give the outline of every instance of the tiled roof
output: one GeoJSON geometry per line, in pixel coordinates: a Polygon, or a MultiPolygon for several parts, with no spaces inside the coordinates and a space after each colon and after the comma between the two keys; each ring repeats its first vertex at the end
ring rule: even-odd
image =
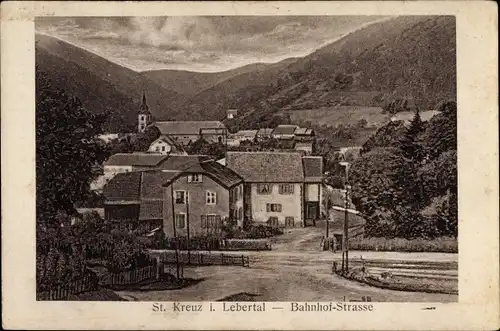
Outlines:
{"type": "Polygon", "coordinates": [[[234,136],[238,137],[239,136],[247,138],[254,138],[256,136],[257,132],[257,130],[241,130],[237,132],[232,136],[234,136]]]}
{"type": "Polygon", "coordinates": [[[301,153],[260,152],[228,152],[226,160],[227,166],[241,176],[245,181],[252,182],[303,182],[304,178],[301,153]]]}
{"type": "Polygon", "coordinates": [[[173,178],[179,174],[179,172],[147,171],[142,172],[141,189],[141,200],[158,199],[163,199],[163,185],[173,178]]]}
{"type": "Polygon", "coordinates": [[[163,219],[163,201],[161,200],[156,200],[154,201],[142,201],[140,205],[139,218],[139,220],[144,220],[163,219]]]}
{"type": "Polygon", "coordinates": [[[242,178],[236,173],[230,169],[224,166],[217,162],[213,161],[208,161],[210,162],[205,162],[201,164],[202,168],[204,169],[205,173],[213,177],[217,181],[221,184],[226,187],[231,187],[242,182],[242,178]]]}
{"type": "Polygon", "coordinates": [[[313,129],[307,128],[297,128],[294,132],[295,135],[304,135],[308,136],[314,134],[313,129]]]}
{"type": "Polygon", "coordinates": [[[323,160],[321,156],[304,156],[302,159],[303,163],[304,171],[305,182],[321,182],[323,173],[323,160]]]}
{"type": "Polygon", "coordinates": [[[160,164],[159,168],[164,170],[168,170],[181,171],[207,160],[212,159],[208,156],[202,155],[170,155],[165,161],[160,164]]]}
{"type": "Polygon", "coordinates": [[[275,135],[279,134],[282,135],[293,135],[298,126],[295,125],[279,125],[273,130],[272,134],[275,135]]]}
{"type": "Polygon", "coordinates": [[[272,128],[262,128],[257,131],[257,135],[262,135],[266,136],[271,135],[274,129],[272,128]]]}
{"type": "Polygon", "coordinates": [[[126,173],[120,173],[113,177],[105,186],[103,192],[105,198],[109,201],[136,201],[140,200],[141,172],[130,172],[126,173]]]}
{"type": "Polygon", "coordinates": [[[200,134],[200,130],[205,129],[224,129],[226,128],[222,122],[218,121],[164,121],[160,122],[156,122],[152,124],[158,128],[162,135],[175,135],[173,134],[182,135],[196,135],[200,134]]]}
{"type": "Polygon", "coordinates": [[[111,156],[105,163],[105,165],[112,166],[140,166],[153,167],[157,165],[162,161],[168,157],[165,155],[154,154],[146,153],[118,153],[111,156]]]}

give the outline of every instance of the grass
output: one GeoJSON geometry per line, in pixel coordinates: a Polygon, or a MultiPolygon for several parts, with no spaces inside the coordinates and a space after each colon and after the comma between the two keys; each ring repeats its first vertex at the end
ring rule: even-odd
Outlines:
{"type": "Polygon", "coordinates": [[[319,125],[327,124],[328,125],[334,125],[342,124],[347,126],[352,125],[356,125],[359,120],[364,119],[368,122],[368,126],[377,127],[384,124],[390,119],[390,115],[382,113],[382,108],[378,107],[360,106],[335,106],[333,107],[326,107],[311,109],[294,110],[287,112],[290,116],[292,121],[310,121],[314,124],[319,125]]]}
{"type": "Polygon", "coordinates": [[[458,253],[458,242],[456,238],[447,237],[443,237],[430,240],[424,239],[415,239],[411,240],[400,238],[395,238],[391,239],[370,237],[372,238],[357,238],[349,241],[349,249],[353,250],[368,251],[387,251],[410,252],[435,252],[458,253]]]}

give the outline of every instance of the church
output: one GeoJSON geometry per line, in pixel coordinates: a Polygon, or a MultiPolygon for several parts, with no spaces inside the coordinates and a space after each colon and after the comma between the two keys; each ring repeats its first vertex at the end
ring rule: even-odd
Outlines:
{"type": "Polygon", "coordinates": [[[141,133],[145,131],[148,127],[152,126],[156,127],[160,131],[162,142],[173,142],[182,146],[186,146],[201,138],[202,138],[209,142],[225,144],[227,139],[228,131],[225,125],[219,121],[154,121],[152,114],[147,104],[145,92],[143,93],[142,100],[138,114],[138,132],[141,133]]]}

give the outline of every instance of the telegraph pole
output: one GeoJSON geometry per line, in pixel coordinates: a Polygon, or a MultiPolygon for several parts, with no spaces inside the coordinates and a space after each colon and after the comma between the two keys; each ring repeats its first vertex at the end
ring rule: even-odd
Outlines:
{"type": "Polygon", "coordinates": [[[190,264],[190,224],[189,219],[190,221],[189,214],[189,192],[186,192],[186,213],[187,231],[187,248],[188,260],[188,264],[190,264]]]}
{"type": "Polygon", "coordinates": [[[345,212],[343,228],[342,256],[343,256],[342,261],[342,268],[344,272],[348,272],[348,239],[349,218],[348,207],[349,209],[348,192],[349,188],[348,181],[348,174],[349,162],[341,162],[341,165],[345,166],[345,185],[344,183],[345,191],[345,212]]]}
{"type": "Polygon", "coordinates": [[[170,184],[171,190],[171,197],[172,217],[173,229],[174,239],[175,247],[174,245],[176,260],[176,267],[177,279],[181,278],[180,277],[180,271],[178,245],[178,240],[176,231],[175,216],[175,207],[174,198],[173,183],[170,184]]]}

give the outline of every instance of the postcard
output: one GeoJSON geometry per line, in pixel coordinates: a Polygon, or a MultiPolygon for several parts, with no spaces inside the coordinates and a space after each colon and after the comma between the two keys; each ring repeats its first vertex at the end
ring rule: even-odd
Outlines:
{"type": "Polygon", "coordinates": [[[3,327],[9,329],[84,329],[379,330],[468,330],[499,328],[498,201],[498,131],[497,16],[494,3],[481,1],[259,2],[12,2],[2,3],[2,279],[3,327]]]}

